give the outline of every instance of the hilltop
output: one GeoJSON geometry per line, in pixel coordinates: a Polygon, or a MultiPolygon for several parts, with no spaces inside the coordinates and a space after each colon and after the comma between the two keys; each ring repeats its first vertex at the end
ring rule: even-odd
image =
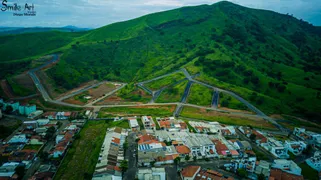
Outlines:
{"type": "Polygon", "coordinates": [[[320,119],[321,105],[321,29],[289,15],[281,14],[270,11],[251,9],[228,2],[220,2],[215,4],[181,8],[148,15],[128,21],[116,23],[86,32],[73,33],[55,32],[33,33],[0,37],[0,53],[4,55],[0,63],[1,76],[28,68],[31,59],[47,54],[59,52],[63,53],[61,59],[57,65],[46,72],[53,79],[57,86],[69,89],[89,80],[98,79],[118,80],[126,82],[137,81],[154,77],[185,67],[191,74],[202,73],[197,79],[222,88],[232,90],[253,103],[268,114],[288,114],[306,117],[312,119],[320,119]]]}

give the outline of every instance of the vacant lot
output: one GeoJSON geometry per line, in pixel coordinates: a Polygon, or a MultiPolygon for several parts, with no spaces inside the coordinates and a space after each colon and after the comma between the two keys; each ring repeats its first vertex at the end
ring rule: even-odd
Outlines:
{"type": "Polygon", "coordinates": [[[63,101],[65,102],[73,104],[82,105],[89,103],[93,101],[98,98],[102,97],[103,95],[112,91],[116,89],[117,87],[112,83],[105,83],[103,84],[102,84],[97,87],[92,88],[80,94],[78,94],[72,97],[65,100],[63,101]],[[88,98],[88,99],[86,98],[87,96],[88,98]]]}
{"type": "Polygon", "coordinates": [[[97,163],[100,150],[101,146],[103,142],[108,124],[104,121],[89,121],[80,132],[80,137],[76,140],[73,143],[61,165],[56,174],[55,179],[64,180],[76,179],[80,180],[84,179],[84,176],[91,177],[94,171],[96,163],[97,163]]]}
{"type": "Polygon", "coordinates": [[[279,116],[273,115],[275,116],[271,116],[276,118],[278,123],[292,130],[294,130],[295,127],[302,127],[307,129],[308,130],[315,132],[321,132],[321,125],[310,121],[306,120],[291,116],[283,115],[284,116],[279,116]]]}
{"type": "Polygon", "coordinates": [[[116,116],[136,115],[145,115],[164,116],[172,116],[176,106],[172,105],[174,106],[145,106],[125,107],[121,107],[107,108],[103,108],[99,113],[99,118],[103,118],[107,117],[116,116]]]}
{"type": "Polygon", "coordinates": [[[192,118],[210,121],[216,121],[225,124],[234,125],[245,126],[250,125],[253,127],[266,129],[275,130],[277,129],[270,123],[260,118],[250,117],[243,117],[235,115],[224,113],[218,112],[216,111],[203,109],[191,107],[184,107],[182,112],[181,115],[183,117],[192,118]]]}
{"type": "Polygon", "coordinates": [[[8,79],[8,83],[9,83],[12,89],[14,94],[17,96],[26,96],[34,94],[38,93],[37,92],[37,90],[32,80],[29,75],[25,74],[22,74],[18,75],[8,79]]]}
{"type": "Polygon", "coordinates": [[[109,96],[98,102],[94,105],[103,105],[122,104],[140,104],[149,102],[151,100],[152,96],[136,86],[131,84],[127,85],[124,88],[110,96],[109,96]]]}
{"type": "Polygon", "coordinates": [[[157,90],[162,88],[163,87],[168,86],[177,82],[180,80],[184,79],[185,77],[183,73],[182,72],[178,72],[176,73],[175,73],[171,75],[158,80],[153,81],[149,83],[145,84],[145,86],[152,90],[157,90]]]}
{"type": "Polygon", "coordinates": [[[213,89],[211,89],[199,84],[192,84],[192,85],[189,96],[188,97],[188,103],[193,104],[204,106],[210,106],[211,104],[213,93],[213,89]]]}
{"type": "Polygon", "coordinates": [[[299,166],[302,170],[302,175],[303,175],[305,179],[312,180],[317,180],[319,179],[318,175],[319,176],[317,171],[313,169],[308,165],[306,163],[303,163],[299,164],[299,166]]]}
{"type": "Polygon", "coordinates": [[[160,95],[156,101],[158,103],[176,102],[180,102],[187,84],[188,82],[186,81],[184,81],[174,86],[171,86],[162,91],[160,95]]]}

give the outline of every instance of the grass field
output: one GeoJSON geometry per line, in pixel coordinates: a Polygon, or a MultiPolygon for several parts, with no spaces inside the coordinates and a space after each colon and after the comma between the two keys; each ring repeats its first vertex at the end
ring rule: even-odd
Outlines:
{"type": "Polygon", "coordinates": [[[220,95],[219,102],[220,107],[231,108],[229,109],[245,110],[249,110],[248,107],[241,102],[235,98],[228,94],[222,93],[221,91],[220,95]]]}
{"type": "Polygon", "coordinates": [[[55,180],[80,180],[84,179],[84,176],[90,176],[94,173],[95,166],[98,160],[99,153],[105,136],[106,130],[109,125],[104,121],[88,121],[80,133],[80,138],[74,141],[71,148],[70,148],[63,161],[55,176],[55,180]]]}
{"type": "Polygon", "coordinates": [[[175,108],[174,104],[173,106],[146,106],[126,107],[121,107],[105,108],[101,109],[98,116],[99,118],[103,118],[107,117],[116,116],[137,115],[144,115],[163,116],[172,116],[175,109],[175,108]]]}
{"type": "Polygon", "coordinates": [[[8,78],[7,80],[12,89],[13,93],[18,96],[27,96],[32,94],[36,92],[35,89],[33,90],[30,89],[21,84],[18,83],[11,78],[8,78]]]}
{"type": "Polygon", "coordinates": [[[94,104],[97,105],[101,105],[120,104],[137,104],[146,103],[150,101],[152,97],[152,96],[136,86],[137,85],[132,84],[128,84],[123,88],[112,95],[107,97],[100,101],[94,104]]]}
{"type": "Polygon", "coordinates": [[[216,121],[225,124],[232,125],[245,126],[249,125],[253,127],[258,128],[273,130],[277,129],[271,124],[267,122],[262,119],[257,118],[243,117],[234,116],[226,113],[222,113],[215,111],[190,107],[184,107],[181,114],[182,117],[197,119],[199,119],[209,121],[216,121]]]}
{"type": "Polygon", "coordinates": [[[149,83],[145,84],[145,86],[152,90],[157,90],[162,88],[163,87],[168,86],[175,83],[180,80],[184,79],[185,77],[183,73],[182,72],[178,72],[176,73],[175,73],[171,75],[158,80],[153,81],[149,83]]]}
{"type": "Polygon", "coordinates": [[[213,93],[213,89],[208,88],[199,84],[192,84],[191,90],[187,100],[188,103],[193,104],[204,106],[210,106],[211,104],[213,93]]]}
{"type": "Polygon", "coordinates": [[[184,81],[174,86],[169,87],[162,91],[160,95],[156,101],[158,103],[175,102],[180,102],[181,99],[184,92],[185,88],[187,84],[187,81],[184,81]]]}
{"type": "Polygon", "coordinates": [[[299,166],[302,170],[302,174],[304,178],[304,179],[313,180],[317,180],[319,179],[319,175],[317,171],[313,169],[308,165],[306,163],[302,163],[300,164],[299,165],[299,166]]]}

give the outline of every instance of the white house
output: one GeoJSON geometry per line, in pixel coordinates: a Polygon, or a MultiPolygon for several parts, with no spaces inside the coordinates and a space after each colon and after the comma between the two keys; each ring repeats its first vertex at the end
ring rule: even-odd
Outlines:
{"type": "Polygon", "coordinates": [[[139,170],[138,168],[138,173],[137,175],[139,180],[152,180],[156,179],[161,180],[166,180],[166,177],[165,168],[140,168],[139,170]]]}
{"type": "Polygon", "coordinates": [[[315,152],[314,156],[310,158],[306,159],[306,163],[312,168],[320,172],[321,170],[321,153],[320,151],[316,151],[318,152],[315,152]]]}
{"type": "Polygon", "coordinates": [[[256,161],[256,157],[250,157],[248,158],[247,158],[232,160],[231,163],[225,165],[223,166],[231,168],[235,171],[233,172],[237,172],[238,169],[244,169],[249,172],[253,173],[255,171],[256,161]]]}
{"type": "Polygon", "coordinates": [[[304,149],[306,149],[307,145],[302,141],[285,141],[285,145],[288,149],[291,152],[295,155],[297,155],[301,154],[304,149]]]}
{"type": "Polygon", "coordinates": [[[274,168],[281,169],[281,170],[286,172],[292,174],[300,176],[301,175],[301,171],[302,171],[300,167],[294,162],[292,160],[276,159],[278,160],[274,160],[274,162],[272,164],[272,168],[274,168]]]}
{"type": "Polygon", "coordinates": [[[147,129],[155,130],[156,128],[155,124],[152,117],[150,116],[142,116],[142,119],[141,117],[144,126],[146,130],[147,129]]]}
{"type": "Polygon", "coordinates": [[[201,157],[213,157],[217,156],[217,155],[214,143],[207,137],[202,135],[193,135],[191,134],[190,136],[186,137],[184,144],[191,150],[192,155],[200,158],[201,157]]]}
{"type": "Polygon", "coordinates": [[[259,175],[262,174],[266,177],[268,177],[270,175],[270,171],[271,163],[267,162],[268,161],[261,160],[258,165],[256,165],[255,169],[255,173],[259,175]]]}
{"type": "Polygon", "coordinates": [[[21,135],[16,135],[11,138],[8,142],[9,143],[27,143],[28,141],[27,137],[26,139],[26,134],[19,134],[21,135]]]}
{"type": "Polygon", "coordinates": [[[288,152],[288,148],[285,146],[284,146],[282,142],[270,137],[269,136],[267,143],[262,143],[261,146],[267,150],[276,157],[279,158],[284,159],[289,158],[288,152]]]}

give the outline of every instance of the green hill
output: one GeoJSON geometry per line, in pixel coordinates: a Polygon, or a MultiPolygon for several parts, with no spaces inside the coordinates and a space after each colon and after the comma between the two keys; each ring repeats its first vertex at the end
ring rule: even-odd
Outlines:
{"type": "Polygon", "coordinates": [[[65,33],[58,33],[52,36],[46,36],[43,32],[34,35],[46,37],[43,41],[52,41],[56,43],[43,43],[40,48],[33,49],[33,44],[38,47],[36,42],[31,42],[30,38],[23,35],[11,37],[0,37],[0,49],[8,49],[19,42],[28,42],[32,44],[26,48],[19,48],[18,54],[9,51],[5,61],[17,60],[52,52],[59,51],[64,52],[61,60],[56,66],[48,71],[49,76],[54,79],[57,85],[69,89],[82,83],[94,79],[106,79],[124,81],[139,81],[167,73],[185,67],[193,74],[200,72],[199,80],[236,92],[268,114],[289,114],[302,116],[313,119],[321,119],[321,103],[321,28],[290,16],[269,11],[246,8],[229,2],[221,2],[211,5],[204,5],[193,7],[186,7],[148,15],[128,21],[113,24],[81,34],[65,33]],[[1,39],[17,39],[14,41],[6,42],[1,39]],[[52,38],[55,40],[46,40],[52,38]]]}

